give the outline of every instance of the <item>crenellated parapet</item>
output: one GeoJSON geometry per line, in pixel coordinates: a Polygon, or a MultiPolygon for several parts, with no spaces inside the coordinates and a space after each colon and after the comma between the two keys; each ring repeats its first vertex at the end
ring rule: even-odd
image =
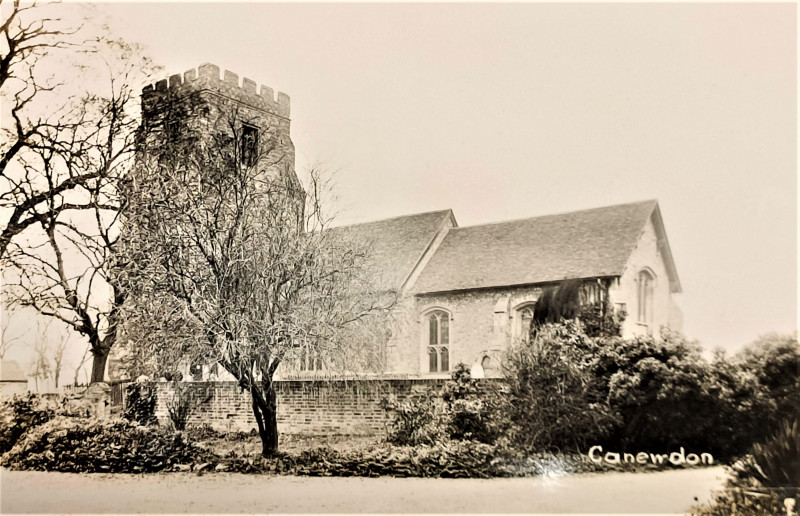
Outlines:
{"type": "Polygon", "coordinates": [[[244,78],[240,81],[237,74],[227,70],[221,75],[220,67],[206,62],[195,69],[188,70],[182,74],[175,74],[143,89],[142,94],[145,99],[152,95],[179,88],[188,87],[198,90],[206,90],[239,101],[256,108],[281,117],[290,118],[290,99],[288,95],[279,91],[276,98],[272,88],[263,85],[259,87],[256,82],[248,78],[244,78]]]}

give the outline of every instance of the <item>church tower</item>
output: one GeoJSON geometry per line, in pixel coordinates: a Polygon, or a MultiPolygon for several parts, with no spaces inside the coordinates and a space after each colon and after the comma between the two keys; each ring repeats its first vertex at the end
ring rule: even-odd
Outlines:
{"type": "Polygon", "coordinates": [[[209,144],[212,138],[223,135],[243,166],[256,166],[259,174],[273,179],[283,173],[297,181],[294,167],[295,157],[294,146],[290,137],[290,97],[281,91],[275,96],[272,88],[258,84],[249,78],[240,79],[236,73],[225,70],[223,74],[218,66],[206,63],[183,74],[176,74],[144,88],[142,95],[142,110],[143,126],[151,135],[161,132],[167,141],[173,141],[187,133],[188,127],[199,144],[209,144]]]}

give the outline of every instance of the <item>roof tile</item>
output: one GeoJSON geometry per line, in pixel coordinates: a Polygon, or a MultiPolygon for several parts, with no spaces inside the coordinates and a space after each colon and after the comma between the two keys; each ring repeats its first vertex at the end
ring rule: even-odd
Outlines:
{"type": "Polygon", "coordinates": [[[424,293],[552,282],[570,278],[582,278],[621,275],[629,256],[634,248],[647,220],[657,205],[656,200],[647,201],[512,221],[451,229],[419,277],[413,289],[414,293],[424,293]]]}

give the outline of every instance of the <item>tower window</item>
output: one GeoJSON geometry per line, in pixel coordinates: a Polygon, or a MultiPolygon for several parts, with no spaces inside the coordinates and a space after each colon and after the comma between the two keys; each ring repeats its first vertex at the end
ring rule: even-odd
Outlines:
{"type": "Polygon", "coordinates": [[[241,161],[244,166],[254,166],[258,159],[258,129],[254,126],[246,124],[243,124],[242,129],[242,133],[240,145],[241,155],[241,161]]]}

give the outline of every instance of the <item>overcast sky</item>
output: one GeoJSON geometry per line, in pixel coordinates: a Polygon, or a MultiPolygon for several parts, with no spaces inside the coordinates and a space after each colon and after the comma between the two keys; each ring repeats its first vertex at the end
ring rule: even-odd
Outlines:
{"type": "Polygon", "coordinates": [[[116,35],[142,43],[168,76],[210,62],[290,95],[298,173],[317,163],[336,174],[343,224],[452,207],[461,226],[658,198],[684,293],[677,297],[685,317],[685,333],[710,349],[719,346],[734,350],[769,331],[792,332],[797,326],[797,17],[795,4],[342,4],[280,4],[117,3],[99,5],[116,35]]]}

